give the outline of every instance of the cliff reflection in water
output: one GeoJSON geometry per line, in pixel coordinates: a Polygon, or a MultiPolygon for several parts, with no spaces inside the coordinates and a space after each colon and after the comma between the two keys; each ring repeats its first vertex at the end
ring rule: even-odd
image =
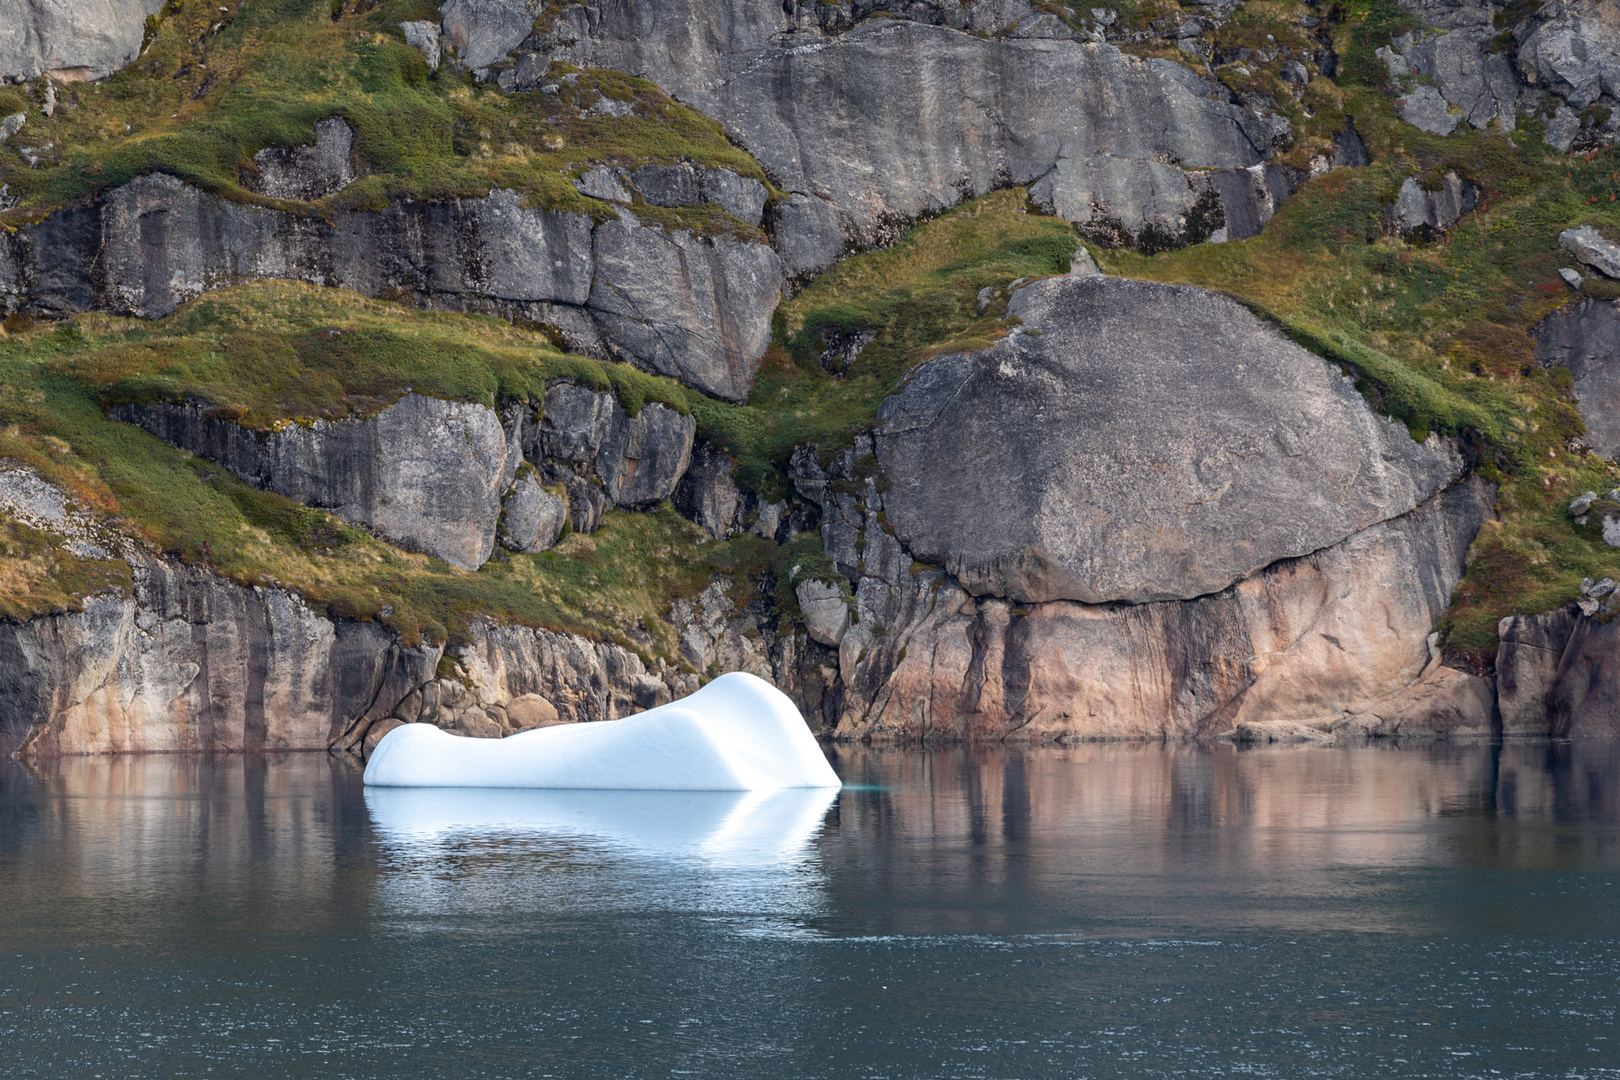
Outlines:
{"type": "Polygon", "coordinates": [[[835,936],[881,932],[1084,932],[1301,925],[1380,929],[1469,916],[1417,904],[1403,875],[1438,870],[1516,870],[1606,866],[1620,860],[1620,747],[1608,743],[1241,750],[1153,744],[1099,744],[1031,751],[972,748],[930,752],[840,747],[831,753],[848,789],[771,794],[457,791],[362,791],[357,768],[328,755],[66,758],[32,772],[10,762],[0,772],[0,926],[109,944],[209,932],[339,929],[445,910],[589,912],[652,905],[663,910],[752,912],[771,923],[835,936]]]}

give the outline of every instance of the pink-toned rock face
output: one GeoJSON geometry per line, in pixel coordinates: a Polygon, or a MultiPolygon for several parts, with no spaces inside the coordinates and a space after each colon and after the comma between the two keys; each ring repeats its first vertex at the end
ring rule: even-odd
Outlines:
{"type": "Polygon", "coordinates": [[[1475,480],[1397,520],[1375,525],[1324,551],[1274,565],[1213,597],[1130,606],[1051,602],[1020,609],[1000,600],[972,600],[949,585],[940,589],[936,613],[921,621],[867,713],[849,713],[839,734],[904,739],[935,735],[975,738],[1150,738],[1218,735],[1241,723],[1287,719],[1324,725],[1365,714],[1395,713],[1402,705],[1384,700],[1417,679],[1431,660],[1426,637],[1461,575],[1466,548],[1490,508],[1489,490],[1475,480]]]}

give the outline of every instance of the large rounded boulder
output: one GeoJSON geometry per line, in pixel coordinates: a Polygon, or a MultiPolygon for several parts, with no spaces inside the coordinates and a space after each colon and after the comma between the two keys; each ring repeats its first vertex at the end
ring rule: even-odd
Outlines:
{"type": "Polygon", "coordinates": [[[1219,592],[1265,566],[1326,548],[1367,527],[1409,512],[1464,474],[1457,449],[1435,436],[1418,444],[1402,424],[1376,414],[1337,368],[1292,342],[1229,298],[1200,289],[1110,278],[1053,278],[1017,290],[1008,311],[1020,322],[1004,340],[985,350],[942,356],[920,367],[906,386],[882,405],[875,450],[890,488],[882,497],[887,521],[913,557],[944,565],[972,593],[1032,602],[1067,599],[1093,603],[1188,599],[1219,592]]]}

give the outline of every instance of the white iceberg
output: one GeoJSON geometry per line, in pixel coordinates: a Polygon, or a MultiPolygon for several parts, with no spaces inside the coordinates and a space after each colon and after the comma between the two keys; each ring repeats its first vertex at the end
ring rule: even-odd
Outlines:
{"type": "Polygon", "coordinates": [[[686,699],[620,720],[548,727],[494,740],[453,735],[428,724],[406,724],[380,740],[365,769],[364,783],[376,787],[442,787],[734,791],[841,787],[840,782],[792,701],[766,681],[744,673],[725,674],[686,699]]]}

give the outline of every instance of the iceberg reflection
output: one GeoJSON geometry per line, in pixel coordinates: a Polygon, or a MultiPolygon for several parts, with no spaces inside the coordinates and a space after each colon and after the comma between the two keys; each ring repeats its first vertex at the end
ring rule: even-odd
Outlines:
{"type": "Polygon", "coordinates": [[[661,860],[694,861],[713,867],[759,868],[792,864],[801,860],[838,792],[829,788],[800,788],[769,791],[637,791],[367,787],[364,796],[376,830],[386,845],[418,852],[471,841],[546,839],[585,841],[631,856],[661,860]]]}

